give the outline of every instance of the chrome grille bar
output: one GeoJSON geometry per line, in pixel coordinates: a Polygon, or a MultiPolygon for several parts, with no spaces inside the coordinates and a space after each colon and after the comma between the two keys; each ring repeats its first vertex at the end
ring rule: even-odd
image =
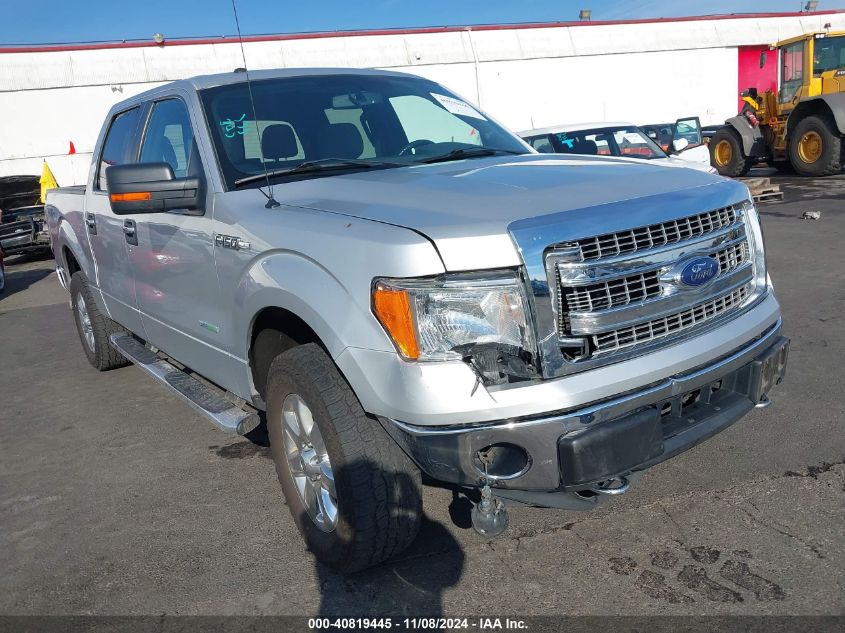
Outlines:
{"type": "Polygon", "coordinates": [[[648,344],[662,338],[672,336],[712,320],[739,305],[753,292],[752,284],[748,284],[725,295],[720,296],[682,311],[635,325],[617,329],[591,336],[594,349],[594,356],[611,354],[630,347],[648,344]]]}
{"type": "Polygon", "coordinates": [[[723,208],[687,217],[624,231],[616,232],[578,240],[572,243],[580,248],[581,261],[593,260],[633,253],[643,250],[659,247],[708,234],[737,223],[740,216],[738,210],[740,205],[732,205],[723,208]]]}

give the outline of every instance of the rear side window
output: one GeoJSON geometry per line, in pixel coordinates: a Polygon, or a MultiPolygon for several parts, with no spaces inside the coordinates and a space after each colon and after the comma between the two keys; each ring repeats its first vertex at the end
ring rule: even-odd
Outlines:
{"type": "Polygon", "coordinates": [[[193,134],[186,106],[180,99],[168,99],[154,104],[144,137],[140,155],[140,163],[157,163],[164,162],[170,165],[176,178],[184,178],[188,174],[193,144],[193,134]]]}
{"type": "Polygon", "coordinates": [[[99,190],[106,190],[106,181],[105,176],[106,168],[113,165],[119,165],[132,162],[133,158],[130,154],[133,148],[140,115],[140,108],[136,107],[121,113],[115,116],[108,130],[101,154],[98,171],[97,184],[99,190]]]}

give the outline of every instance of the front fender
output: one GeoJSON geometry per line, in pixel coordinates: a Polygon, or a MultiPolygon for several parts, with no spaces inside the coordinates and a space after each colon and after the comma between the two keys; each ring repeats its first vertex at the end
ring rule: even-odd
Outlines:
{"type": "Polygon", "coordinates": [[[752,126],[744,116],[736,116],[726,120],[726,124],[735,129],[740,135],[743,147],[743,152],[746,157],[764,157],[767,155],[766,144],[759,126],[752,126]]]}
{"type": "Polygon", "coordinates": [[[290,311],[311,327],[334,359],[347,347],[352,346],[382,351],[393,351],[393,347],[386,334],[370,311],[368,302],[369,290],[365,285],[358,289],[367,292],[365,297],[353,296],[344,284],[329,270],[317,262],[299,253],[288,251],[276,251],[263,254],[249,267],[239,283],[235,296],[237,311],[234,331],[246,333],[236,354],[247,359],[255,317],[265,308],[280,308],[290,311]]]}

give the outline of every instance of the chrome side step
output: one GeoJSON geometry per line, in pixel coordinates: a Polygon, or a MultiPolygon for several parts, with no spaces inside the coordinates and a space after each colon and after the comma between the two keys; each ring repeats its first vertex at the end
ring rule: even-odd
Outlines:
{"type": "Polygon", "coordinates": [[[160,358],[130,334],[115,334],[110,336],[110,344],[130,361],[148,373],[159,382],[167,386],[195,409],[204,415],[223,431],[243,435],[257,427],[260,422],[259,415],[255,412],[245,411],[222,396],[214,389],[181,370],[165,360],[160,358]]]}

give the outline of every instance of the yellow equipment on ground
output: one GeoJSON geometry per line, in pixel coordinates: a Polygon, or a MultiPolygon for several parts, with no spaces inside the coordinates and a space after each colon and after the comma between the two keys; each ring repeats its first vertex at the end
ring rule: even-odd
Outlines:
{"type": "Polygon", "coordinates": [[[771,53],[761,53],[760,68],[771,62],[769,58],[775,56],[778,67],[778,93],[769,90],[760,96],[754,87],[741,93],[745,104],[739,115],[730,119],[714,135],[710,143],[711,163],[724,176],[742,176],[756,163],[765,162],[783,171],[794,170],[802,175],[821,176],[839,173],[845,158],[845,37],[845,31],[832,32],[825,31],[809,33],[778,42],[770,47],[771,53]]]}

